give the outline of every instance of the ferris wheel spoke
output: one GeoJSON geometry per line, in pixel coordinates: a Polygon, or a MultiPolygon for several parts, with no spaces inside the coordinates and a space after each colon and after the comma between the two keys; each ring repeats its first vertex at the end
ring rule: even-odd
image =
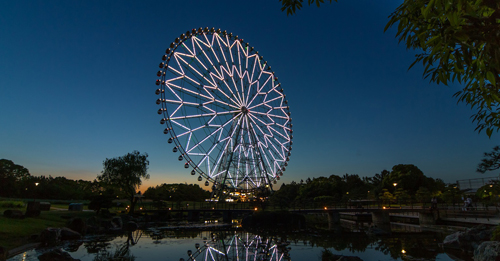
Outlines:
{"type": "MultiPolygon", "coordinates": [[[[194,71],[197,75],[207,82],[213,85],[215,85],[215,83],[214,82],[210,82],[210,80],[205,77],[205,75],[200,72],[189,63],[180,56],[182,55],[178,54],[177,56],[177,53],[175,58],[178,59],[184,63],[186,67],[183,68],[190,69],[189,71],[192,72],[194,71]]],[[[188,56],[189,57],[193,60],[195,60],[196,57],[192,57],[188,56]]],[[[201,80],[200,78],[197,79],[201,80]]]]}
{"type": "Polygon", "coordinates": [[[271,118],[272,117],[282,119],[288,119],[290,118],[286,116],[282,116],[268,113],[264,113],[256,111],[252,111],[251,113],[259,114],[260,115],[267,116],[270,120],[274,122],[271,118]]]}
{"type": "MultiPolygon", "coordinates": [[[[202,94],[198,92],[193,91],[189,89],[176,85],[172,83],[168,83],[166,86],[173,92],[176,92],[170,88],[174,88],[183,93],[188,94],[194,97],[201,98],[205,99],[207,102],[210,101],[215,102],[221,105],[225,105],[236,109],[239,109],[239,107],[229,103],[221,101],[212,97],[207,96],[202,94]]],[[[178,96],[179,100],[183,100],[178,96]]]]}
{"type": "MultiPolygon", "coordinates": [[[[239,102],[235,103],[241,105],[242,104],[241,100],[241,96],[240,99],[237,98],[232,89],[227,82],[226,77],[222,80],[222,81],[227,88],[231,94],[231,96],[235,98],[235,99],[239,102]]],[[[231,71],[229,70],[225,70],[227,69],[222,67],[221,70],[227,74],[230,78],[233,78],[233,75],[231,71]]],[[[220,88],[218,89],[221,91],[223,91],[220,88]]],[[[237,93],[237,88],[236,91],[237,93]]],[[[237,95],[239,96],[239,94],[237,95]]],[[[234,82],[234,79],[233,80],[234,82]]],[[[227,97],[227,94],[226,95],[227,97]]]]}
{"type": "MultiPolygon", "coordinates": [[[[252,118],[251,119],[253,123],[254,125],[255,123],[255,128],[253,129],[257,128],[263,136],[263,137],[270,136],[270,135],[262,130],[259,125],[258,126],[252,118]]],[[[254,130],[255,134],[255,137],[257,141],[257,142],[261,142],[261,141],[255,131],[254,130]]]]}
{"type": "MultiPolygon", "coordinates": [[[[209,62],[213,69],[217,72],[218,72],[214,64],[203,48],[201,46],[198,40],[193,40],[193,46],[197,45],[202,52],[204,56],[209,62]]],[[[214,56],[218,62],[218,60],[217,55],[214,52],[214,56]]],[[[212,49],[212,47],[210,44],[209,46],[205,45],[208,47],[208,49],[212,49]]],[[[204,43],[202,44],[206,45],[204,43]]]]}
{"type": "Polygon", "coordinates": [[[224,61],[224,63],[226,67],[224,69],[230,70],[229,63],[227,62],[227,58],[226,58],[224,50],[222,49],[222,45],[220,44],[221,42],[225,44],[223,39],[219,37],[216,38],[218,39],[216,39],[219,45],[218,44],[220,51],[220,52],[222,55],[222,57],[224,61]]]}
{"type": "MultiPolygon", "coordinates": [[[[237,69],[236,66],[233,65],[232,77],[231,78],[232,82],[237,94],[241,105],[243,105],[243,99],[238,90],[238,88],[236,82],[234,78],[235,74],[234,72],[235,70],[233,69],[237,69]]],[[[238,75],[239,77],[237,70],[236,71],[236,75],[238,75]]]]}
{"type": "MultiPolygon", "coordinates": [[[[272,127],[273,126],[269,125],[266,127],[270,130],[270,134],[272,132],[274,132],[282,137],[286,140],[290,140],[290,137],[288,136],[286,136],[272,127]]],[[[273,135],[272,135],[273,137],[275,136],[273,135]]]]}
{"type": "MultiPolygon", "coordinates": [[[[263,133],[264,135],[263,140],[264,138],[264,142],[263,142],[260,140],[259,140],[257,135],[255,135],[258,144],[260,144],[259,147],[261,149],[261,153],[265,156],[266,155],[268,154],[265,152],[269,152],[269,144],[278,154],[278,155],[280,154],[279,151],[274,144],[269,138],[273,136],[263,133]],[[264,148],[266,149],[262,149],[262,146],[266,147],[264,148]]],[[[268,161],[266,156],[266,159],[269,166],[271,166],[268,161]]],[[[272,156],[275,161],[276,163],[276,158],[273,156],[272,156]]],[[[257,126],[258,130],[259,129],[261,128],[257,126]]],[[[280,144],[279,141],[278,144],[280,144]]]]}
{"type": "Polygon", "coordinates": [[[238,113],[241,111],[239,110],[235,110],[233,111],[227,111],[210,113],[195,115],[190,115],[175,117],[171,117],[170,119],[174,120],[183,119],[187,119],[205,117],[209,116],[222,115],[234,113],[238,113]]]}
{"type": "Polygon", "coordinates": [[[268,167],[266,168],[263,161],[262,166],[265,170],[264,172],[268,172],[269,171],[273,173],[271,168],[270,170],[269,168],[274,165],[270,164],[269,160],[267,156],[263,150],[264,150],[261,146],[261,152],[265,160],[265,163],[266,161],[268,167]]]}
{"type": "MultiPolygon", "coordinates": [[[[258,80],[257,89],[257,90],[255,94],[252,98],[250,102],[247,104],[250,106],[256,98],[260,95],[265,95],[265,93],[260,92],[266,87],[266,83],[269,81],[266,81],[265,81],[261,86],[259,81],[258,80]]],[[[272,75],[269,75],[268,80],[269,80],[270,77],[272,77],[272,75]]],[[[260,76],[259,77],[260,79],[260,76]]]]}
{"type": "Polygon", "coordinates": [[[260,103],[248,108],[249,110],[259,107],[263,105],[270,107],[271,109],[275,109],[273,107],[269,105],[269,103],[279,99],[282,98],[280,99],[284,98],[279,96],[274,98],[273,98],[269,100],[263,101],[265,102],[260,103]]]}
{"type": "MultiPolygon", "coordinates": [[[[239,114],[232,117],[228,120],[221,126],[214,131],[209,134],[203,139],[194,146],[190,148],[190,149],[185,152],[189,153],[190,152],[197,147],[202,143],[211,137],[218,132],[223,130],[223,128],[233,121],[239,114]]],[[[220,140],[219,141],[220,143],[220,140]]]]}

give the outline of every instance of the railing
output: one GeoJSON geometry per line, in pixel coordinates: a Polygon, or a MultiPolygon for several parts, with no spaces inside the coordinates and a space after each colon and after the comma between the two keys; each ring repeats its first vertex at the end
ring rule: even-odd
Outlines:
{"type": "Polygon", "coordinates": [[[353,201],[333,202],[295,201],[284,204],[273,204],[267,201],[263,202],[258,201],[250,202],[185,202],[187,201],[179,202],[168,201],[154,202],[139,202],[136,206],[136,210],[166,210],[242,210],[268,210],[272,211],[283,210],[291,210],[334,209],[411,209],[418,210],[435,208],[452,212],[461,212],[486,211],[494,213],[500,212],[499,205],[491,205],[480,203],[475,203],[473,207],[468,209],[463,209],[463,204],[442,203],[441,202],[434,206],[430,203],[413,201],[409,200],[405,201],[385,200],[351,200],[353,201]]]}

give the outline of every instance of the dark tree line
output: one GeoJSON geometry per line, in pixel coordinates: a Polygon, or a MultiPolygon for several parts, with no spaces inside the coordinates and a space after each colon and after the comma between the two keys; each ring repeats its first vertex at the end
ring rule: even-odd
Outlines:
{"type": "Polygon", "coordinates": [[[458,192],[449,192],[443,180],[426,177],[418,167],[410,164],[400,164],[393,167],[391,171],[385,170],[376,174],[372,177],[360,177],[356,174],[346,174],[342,176],[333,175],[326,177],[308,178],[305,182],[301,180],[299,183],[293,181],[289,184],[284,184],[270,197],[273,203],[283,207],[288,207],[295,202],[316,202],[321,203],[342,202],[346,202],[350,200],[371,199],[398,200],[415,200],[427,202],[433,196],[440,196],[444,193],[452,194],[458,196],[458,192]]]}
{"type": "Polygon", "coordinates": [[[27,168],[16,164],[13,161],[5,159],[0,159],[0,197],[17,198],[38,198],[60,200],[82,200],[91,199],[100,186],[98,182],[94,181],[78,180],[72,180],[64,177],[40,176],[32,176],[27,168]]]}
{"type": "Polygon", "coordinates": [[[203,201],[208,198],[210,198],[210,192],[203,189],[197,184],[167,184],[165,183],[154,187],[150,187],[144,192],[144,197],[148,199],[159,200],[180,202],[181,201],[203,201]]]}

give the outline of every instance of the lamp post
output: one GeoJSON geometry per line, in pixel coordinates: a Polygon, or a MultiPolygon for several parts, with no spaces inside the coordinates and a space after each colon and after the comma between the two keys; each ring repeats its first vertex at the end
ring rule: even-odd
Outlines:
{"type": "MultiPolygon", "coordinates": [[[[393,182],[394,189],[395,187],[394,194],[395,196],[396,194],[396,186],[399,185],[395,182],[394,184],[393,182]]],[[[400,199],[396,200],[399,201],[399,200],[400,199]]],[[[398,203],[396,202],[395,202],[396,204],[398,203]]]]}
{"type": "MultiPolygon", "coordinates": [[[[35,187],[34,194],[34,202],[36,202],[36,189],[35,187]]],[[[36,188],[39,184],[37,181],[35,184],[36,188]]]]}

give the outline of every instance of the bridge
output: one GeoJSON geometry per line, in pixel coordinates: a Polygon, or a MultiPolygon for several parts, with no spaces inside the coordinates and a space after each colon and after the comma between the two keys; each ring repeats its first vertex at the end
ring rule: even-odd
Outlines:
{"type": "MultiPolygon", "coordinates": [[[[296,207],[287,209],[290,213],[320,215],[327,215],[328,221],[329,229],[334,230],[339,229],[341,220],[347,220],[360,224],[371,224],[387,231],[391,230],[390,226],[391,222],[394,222],[426,226],[440,224],[447,222],[478,224],[489,224],[491,225],[500,223],[499,211],[496,207],[490,208],[485,207],[481,208],[476,207],[474,211],[462,211],[460,206],[456,205],[454,206],[441,204],[435,209],[430,209],[429,206],[421,205],[398,205],[369,204],[353,206],[346,204],[340,204],[323,207],[318,207],[318,205],[308,205],[307,208],[300,208],[296,207]]],[[[262,209],[255,205],[238,203],[228,204],[215,204],[199,203],[197,204],[187,204],[182,207],[173,205],[169,208],[154,210],[141,210],[140,212],[153,216],[161,217],[170,216],[186,216],[188,221],[199,221],[201,217],[214,217],[218,218],[222,217],[222,222],[230,224],[234,220],[262,209]]],[[[280,210],[276,208],[267,207],[271,210],[280,210]]]]}

